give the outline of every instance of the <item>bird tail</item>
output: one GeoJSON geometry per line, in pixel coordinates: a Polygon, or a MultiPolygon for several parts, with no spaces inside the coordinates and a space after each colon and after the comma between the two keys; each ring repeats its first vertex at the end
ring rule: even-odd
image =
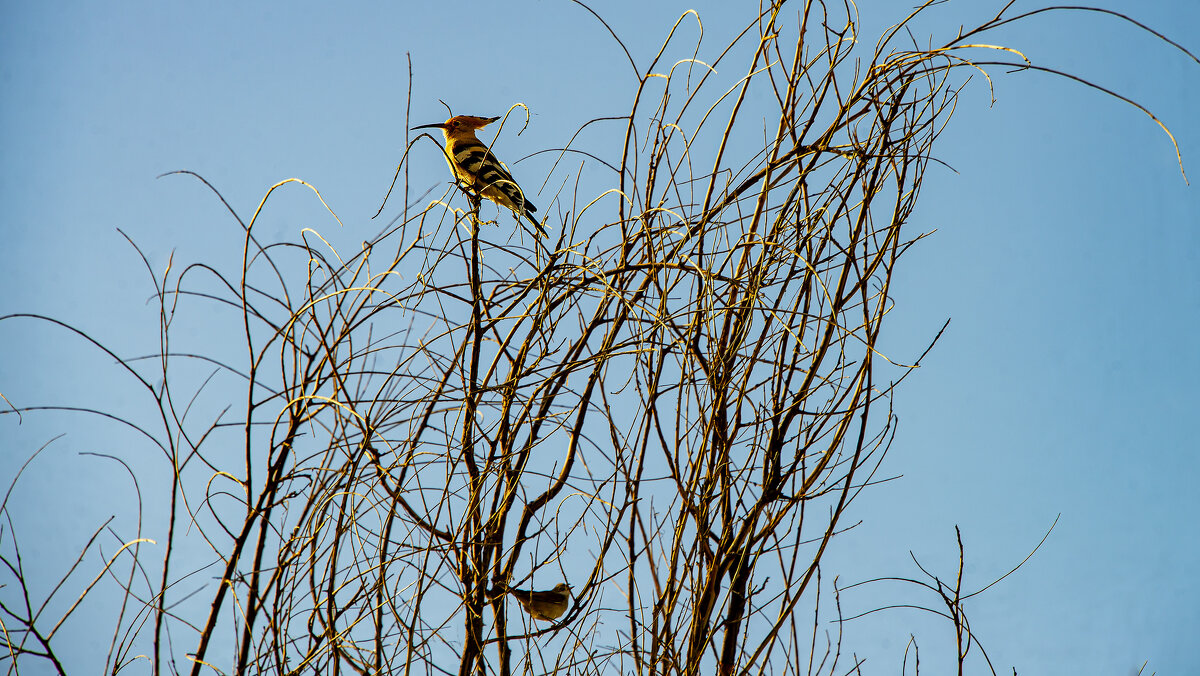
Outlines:
{"type": "Polygon", "coordinates": [[[534,215],[533,210],[527,210],[522,213],[528,221],[535,227],[537,233],[543,237],[548,237],[548,233],[544,224],[540,223],[534,215]]]}

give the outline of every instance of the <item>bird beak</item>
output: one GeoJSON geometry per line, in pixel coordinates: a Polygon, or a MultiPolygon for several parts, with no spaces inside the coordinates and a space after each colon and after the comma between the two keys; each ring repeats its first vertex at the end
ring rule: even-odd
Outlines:
{"type": "Polygon", "coordinates": [[[431,128],[445,129],[447,125],[443,122],[441,123],[436,123],[417,126],[412,128],[412,130],[431,128]]]}

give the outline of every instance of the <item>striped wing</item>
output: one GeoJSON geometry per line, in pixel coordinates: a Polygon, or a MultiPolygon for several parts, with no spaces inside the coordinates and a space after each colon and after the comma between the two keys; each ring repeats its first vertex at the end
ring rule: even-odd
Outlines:
{"type": "Polygon", "coordinates": [[[489,149],[476,139],[454,144],[451,166],[458,178],[483,196],[518,213],[535,212],[537,208],[527,200],[511,175],[489,149]]]}

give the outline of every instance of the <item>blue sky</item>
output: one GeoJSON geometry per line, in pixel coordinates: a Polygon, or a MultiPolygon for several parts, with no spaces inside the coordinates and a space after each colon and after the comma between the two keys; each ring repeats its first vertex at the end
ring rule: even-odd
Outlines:
{"type": "MultiPolygon", "coordinates": [[[[1025,674],[1129,674],[1144,662],[1161,675],[1200,672],[1194,637],[1200,634],[1200,505],[1196,382],[1200,376],[1200,191],[1184,184],[1168,137],[1140,112],[1083,86],[1041,74],[995,72],[996,105],[978,77],[968,87],[938,153],[955,171],[932,167],[911,229],[937,232],[907,254],[893,287],[896,307],[885,337],[899,361],[912,360],[949,317],[942,341],[896,395],[899,433],[883,472],[904,478],[879,486],[854,507],[861,526],[837,541],[830,559],[847,579],[911,572],[909,552],[935,565],[952,562],[955,524],[962,527],[973,579],[987,583],[1021,560],[1060,513],[1059,526],[1034,559],[972,607],[974,623],[997,667],[1025,674]]],[[[529,129],[504,141],[511,150],[561,146],[580,123],[597,116],[625,114],[633,88],[632,69],[603,27],[571,2],[466,3],[452,28],[429,2],[413,6],[293,4],[275,6],[3,2],[1,28],[0,268],[6,277],[0,313],[36,312],[74,323],[127,355],[155,350],[156,322],[146,271],[117,228],[141,245],[159,275],[170,259],[236,261],[241,237],[220,206],[191,179],[154,177],[174,169],[192,169],[216,184],[237,211],[248,216],[271,184],[294,175],[318,187],[347,228],[330,236],[354,243],[380,230],[371,222],[403,149],[407,60],[413,65],[413,125],[442,120],[441,97],[457,111],[496,116],[521,101],[533,111],[529,129]]],[[[1200,180],[1200,65],[1110,17],[1058,13],[1005,29],[992,39],[1020,49],[1037,62],[1088,77],[1151,108],[1176,134],[1193,185],[1200,180]]],[[[46,531],[80,543],[103,516],[119,509],[88,450],[123,455],[122,432],[84,418],[0,417],[0,477],[10,478],[17,464],[58,432],[66,432],[31,469],[13,514],[31,560],[51,561],[73,548],[31,535],[46,531]]],[[[138,394],[114,385],[114,369],[60,330],[24,321],[0,324],[0,392],[18,404],[67,403],[137,410],[138,394]]],[[[713,46],[745,19],[727,3],[614,2],[595,6],[644,64],[683,9],[697,8],[713,46]]],[[[1190,0],[1140,2],[1135,17],[1200,53],[1200,5],[1190,0]]],[[[327,214],[310,194],[291,187],[261,227],[275,239],[309,226],[332,230],[327,214]]],[[[864,619],[858,637],[876,673],[893,673],[903,646],[882,631],[909,616],[864,619]]],[[[941,36],[1001,3],[955,2],[937,9],[921,26],[941,36]]],[[[864,42],[902,15],[894,2],[862,1],[864,42]]],[[[444,184],[445,167],[431,151],[425,185],[444,184]]],[[[1098,4],[1127,12],[1126,2],[1098,4]]]]}

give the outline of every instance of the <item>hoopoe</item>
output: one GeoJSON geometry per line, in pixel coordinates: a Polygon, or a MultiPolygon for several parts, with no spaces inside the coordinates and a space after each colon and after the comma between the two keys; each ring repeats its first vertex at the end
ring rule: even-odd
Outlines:
{"type": "Polygon", "coordinates": [[[475,132],[500,118],[460,115],[452,117],[444,122],[417,126],[412,129],[437,128],[442,130],[446,143],[444,150],[446,159],[453,175],[475,193],[509,209],[518,217],[525,216],[544,235],[544,226],[532,215],[537,209],[526,197],[509,172],[488,147],[477,139],[475,132]]]}

